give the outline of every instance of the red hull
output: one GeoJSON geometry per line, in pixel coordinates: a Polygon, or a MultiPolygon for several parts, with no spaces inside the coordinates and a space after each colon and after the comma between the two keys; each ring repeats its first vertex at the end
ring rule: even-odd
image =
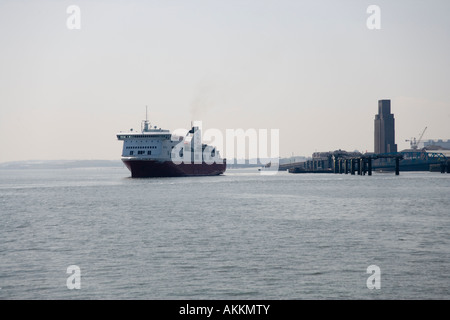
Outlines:
{"type": "Polygon", "coordinates": [[[192,176],[210,176],[223,174],[226,169],[226,161],[224,160],[223,164],[219,164],[215,163],[211,164],[207,164],[204,162],[201,164],[185,164],[183,163],[178,165],[170,161],[161,162],[153,160],[130,160],[122,159],[123,162],[130,171],[133,178],[156,177],[169,177],[192,176]]]}

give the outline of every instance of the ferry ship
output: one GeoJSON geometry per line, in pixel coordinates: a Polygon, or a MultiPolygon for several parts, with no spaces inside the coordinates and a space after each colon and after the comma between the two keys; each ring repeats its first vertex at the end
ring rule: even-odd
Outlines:
{"type": "Polygon", "coordinates": [[[201,143],[201,131],[198,126],[192,126],[191,130],[184,136],[178,136],[172,133],[168,130],[164,130],[155,126],[152,128],[146,115],[146,120],[142,121],[141,132],[131,130],[127,132],[121,132],[117,134],[117,139],[123,142],[123,147],[121,160],[130,171],[132,178],[162,177],[199,176],[207,176],[220,175],[224,173],[226,169],[226,159],[221,158],[219,151],[215,147],[201,143]]]}

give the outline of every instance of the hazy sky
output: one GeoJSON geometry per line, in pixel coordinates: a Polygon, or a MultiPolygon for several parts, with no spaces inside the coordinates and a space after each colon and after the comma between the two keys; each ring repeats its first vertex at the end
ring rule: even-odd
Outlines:
{"type": "Polygon", "coordinates": [[[405,139],[418,136],[428,126],[425,138],[450,138],[450,1],[313,0],[295,1],[234,0],[76,1],[0,1],[0,162],[37,159],[120,159],[122,144],[114,137],[117,132],[139,127],[147,104],[152,124],[168,129],[189,128],[191,120],[202,120],[204,129],[280,129],[280,155],[311,155],[313,151],[347,150],[374,151],[374,117],[379,99],[391,99],[396,122],[396,140],[400,150],[409,146],[405,139]],[[381,7],[381,30],[370,30],[365,23],[370,15],[366,11],[370,4],[381,7]],[[69,29],[65,23],[70,16],[66,11],[71,4],[80,7],[80,29],[69,29]]]}

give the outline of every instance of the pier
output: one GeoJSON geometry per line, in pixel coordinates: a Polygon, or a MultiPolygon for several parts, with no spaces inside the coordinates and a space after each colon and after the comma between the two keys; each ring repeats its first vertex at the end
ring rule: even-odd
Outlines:
{"type": "Polygon", "coordinates": [[[359,175],[367,175],[371,176],[374,171],[381,172],[395,172],[395,175],[399,175],[401,171],[428,171],[446,173],[450,173],[450,159],[441,153],[420,151],[416,151],[412,152],[408,151],[388,153],[369,153],[349,152],[341,150],[331,152],[315,152],[308,161],[286,164],[278,166],[280,171],[288,171],[291,173],[329,173],[359,175]]]}
{"type": "Polygon", "coordinates": [[[356,174],[361,175],[367,175],[371,176],[373,171],[373,161],[379,159],[388,159],[391,161],[395,162],[395,175],[399,175],[400,171],[400,161],[405,157],[400,153],[393,153],[391,154],[365,154],[360,156],[354,157],[347,157],[339,155],[340,154],[334,156],[334,173],[337,174],[342,174],[342,173],[354,175],[356,174]]]}
{"type": "Polygon", "coordinates": [[[431,172],[450,173],[450,161],[442,161],[438,164],[435,164],[429,167],[431,172]]]}
{"type": "Polygon", "coordinates": [[[312,159],[299,163],[287,164],[283,169],[280,165],[280,170],[287,170],[291,173],[333,173],[338,174],[367,175],[371,176],[374,170],[373,162],[376,160],[383,161],[387,163],[393,163],[395,170],[395,175],[399,175],[400,171],[400,161],[404,158],[404,154],[398,153],[376,154],[372,153],[368,154],[354,153],[338,150],[339,151],[324,153],[318,153],[314,154],[312,159]]]}

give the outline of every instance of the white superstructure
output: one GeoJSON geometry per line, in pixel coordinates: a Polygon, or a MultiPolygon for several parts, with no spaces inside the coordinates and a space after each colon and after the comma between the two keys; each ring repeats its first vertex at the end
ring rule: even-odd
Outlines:
{"type": "Polygon", "coordinates": [[[117,139],[123,141],[122,158],[144,159],[166,161],[171,159],[171,152],[174,146],[176,146],[183,138],[179,138],[175,141],[172,141],[172,135],[169,130],[164,130],[156,127],[152,128],[147,118],[143,123],[141,132],[136,132],[132,131],[126,132],[121,132],[117,134],[117,139]]]}

